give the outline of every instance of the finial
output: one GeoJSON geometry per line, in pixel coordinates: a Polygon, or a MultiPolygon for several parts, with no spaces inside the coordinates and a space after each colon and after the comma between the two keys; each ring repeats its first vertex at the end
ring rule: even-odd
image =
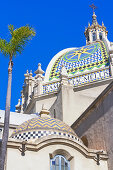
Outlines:
{"type": "Polygon", "coordinates": [[[38,69],[33,73],[38,74],[44,74],[44,72],[41,68],[41,63],[38,63],[38,69]]]}
{"type": "Polygon", "coordinates": [[[95,11],[94,11],[97,7],[93,4],[91,5],[89,5],[93,10],[92,23],[93,24],[97,24],[97,20],[96,17],[98,16],[95,15],[95,11]]]}
{"type": "Polygon", "coordinates": [[[32,76],[33,74],[32,75],[32,71],[31,69],[29,75],[32,76]]]}
{"type": "Polygon", "coordinates": [[[18,105],[20,105],[20,101],[22,100],[18,99],[18,105]]]}
{"type": "Polygon", "coordinates": [[[61,72],[61,76],[69,77],[68,76],[68,74],[66,69],[63,63],[62,65],[61,72]]]}
{"type": "Polygon", "coordinates": [[[95,14],[95,11],[94,11],[97,7],[93,4],[89,5],[89,8],[90,6],[93,10],[93,14],[95,14]]]}
{"type": "Polygon", "coordinates": [[[28,78],[29,76],[29,71],[27,70],[25,74],[24,73],[25,78],[28,78]]]}
{"type": "Polygon", "coordinates": [[[18,104],[16,105],[15,106],[16,109],[15,112],[20,113],[21,111],[21,101],[22,100],[18,99],[18,104]]]}
{"type": "Polygon", "coordinates": [[[44,103],[42,106],[42,109],[40,113],[38,114],[42,117],[50,117],[49,114],[50,112],[46,109],[44,103]]]}
{"type": "Polygon", "coordinates": [[[103,20],[102,22],[102,26],[104,26],[103,20]]]}
{"type": "Polygon", "coordinates": [[[90,27],[90,23],[88,21],[88,27],[90,27]]]}
{"type": "Polygon", "coordinates": [[[97,24],[97,17],[94,11],[93,13],[92,20],[92,24],[97,24]]]}
{"type": "Polygon", "coordinates": [[[62,66],[60,74],[61,86],[64,85],[69,85],[68,76],[67,70],[66,69],[63,63],[62,66]]]}

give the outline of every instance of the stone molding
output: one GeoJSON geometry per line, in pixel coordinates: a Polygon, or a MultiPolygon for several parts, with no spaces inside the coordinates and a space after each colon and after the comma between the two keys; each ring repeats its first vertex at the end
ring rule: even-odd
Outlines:
{"type": "Polygon", "coordinates": [[[62,155],[69,161],[71,161],[72,160],[74,156],[73,156],[67,151],[63,149],[58,149],[56,150],[52,153],[48,154],[50,155],[50,159],[52,159],[57,155],[62,155]]]}
{"type": "MultiPolygon", "coordinates": [[[[89,149],[83,144],[78,141],[76,141],[76,142],[71,139],[70,139],[67,137],[61,137],[60,135],[60,137],[56,135],[57,136],[47,136],[43,138],[39,139],[38,139],[34,142],[25,142],[26,148],[26,152],[29,151],[37,152],[42,149],[48,146],[53,145],[64,145],[72,148],[78,151],[82,154],[87,158],[92,159],[96,161],[97,155],[99,152],[100,158],[100,160],[106,161],[108,158],[108,157],[106,152],[101,150],[102,151],[97,150],[89,149]]],[[[22,141],[9,139],[7,146],[7,148],[19,149],[21,146],[22,145],[22,141]]]]}

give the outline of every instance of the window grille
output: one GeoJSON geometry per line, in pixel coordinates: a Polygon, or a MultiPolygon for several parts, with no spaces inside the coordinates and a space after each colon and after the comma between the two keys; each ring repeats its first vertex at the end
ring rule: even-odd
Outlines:
{"type": "Polygon", "coordinates": [[[70,165],[69,161],[65,160],[67,159],[61,155],[57,155],[52,159],[51,160],[50,165],[51,163],[50,167],[51,165],[50,170],[70,170],[70,165]]]}

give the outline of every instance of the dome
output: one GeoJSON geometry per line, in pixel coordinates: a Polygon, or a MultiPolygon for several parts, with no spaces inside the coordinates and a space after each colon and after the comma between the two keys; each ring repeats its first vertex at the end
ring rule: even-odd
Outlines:
{"type": "Polygon", "coordinates": [[[61,71],[62,65],[64,65],[67,71],[69,78],[77,76],[85,73],[92,72],[95,70],[99,70],[104,68],[104,69],[109,66],[109,58],[107,52],[106,47],[103,41],[99,41],[82,47],[76,48],[69,48],[61,51],[53,57],[53,58],[50,62],[47,68],[45,76],[45,82],[57,81],[60,77],[60,73],[61,71]]]}
{"type": "Polygon", "coordinates": [[[70,137],[75,138],[77,139],[77,135],[75,133],[72,128],[63,122],[57,119],[48,117],[36,117],[38,118],[33,118],[25,122],[19,126],[17,128],[12,134],[11,137],[17,139],[24,140],[29,141],[27,140],[39,138],[49,135],[57,135],[66,136],[70,137]]]}

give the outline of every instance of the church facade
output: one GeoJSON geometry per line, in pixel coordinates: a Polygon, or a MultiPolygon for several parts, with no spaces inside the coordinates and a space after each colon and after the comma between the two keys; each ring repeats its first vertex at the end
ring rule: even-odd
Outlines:
{"type": "MultiPolygon", "coordinates": [[[[15,112],[11,112],[10,121],[9,138],[7,148],[7,152],[5,168],[7,170],[38,170],[36,169],[45,170],[112,170],[113,162],[113,148],[112,150],[113,142],[113,91],[113,43],[108,40],[107,37],[108,32],[103,24],[99,26],[95,12],[93,12],[92,21],[92,25],[89,24],[84,33],[86,38],[86,45],[78,48],[68,48],[61,51],[54,56],[48,65],[45,74],[39,62],[34,78],[32,72],[26,71],[24,83],[21,93],[21,101],[19,98],[15,112]]],[[[0,137],[2,138],[3,127],[4,123],[4,111],[0,110],[0,137]]]]}

